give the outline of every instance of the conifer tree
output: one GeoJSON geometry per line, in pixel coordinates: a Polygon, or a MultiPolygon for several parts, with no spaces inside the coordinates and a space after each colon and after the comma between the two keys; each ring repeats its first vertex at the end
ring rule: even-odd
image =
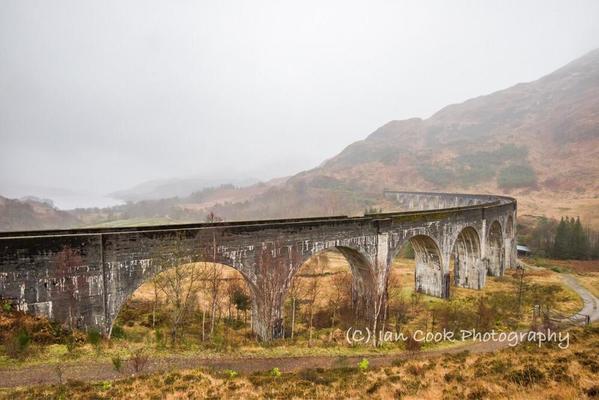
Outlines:
{"type": "Polygon", "coordinates": [[[573,246],[572,248],[573,258],[578,259],[584,259],[588,258],[588,238],[586,233],[583,228],[579,217],[575,220],[577,221],[573,222],[572,237],[573,246]]]}
{"type": "Polygon", "coordinates": [[[552,254],[554,258],[564,258],[567,252],[567,245],[568,247],[567,238],[567,226],[566,222],[563,217],[562,217],[557,227],[556,232],[552,254]]]}

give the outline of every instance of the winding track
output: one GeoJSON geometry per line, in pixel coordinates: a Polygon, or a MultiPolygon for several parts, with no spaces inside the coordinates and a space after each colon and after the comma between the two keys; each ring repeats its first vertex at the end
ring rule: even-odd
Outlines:
{"type": "MultiPolygon", "coordinates": [[[[395,360],[411,357],[426,358],[458,353],[467,350],[472,353],[482,353],[493,352],[508,347],[508,341],[498,342],[472,343],[448,349],[425,351],[412,355],[404,354],[375,356],[371,355],[344,357],[322,356],[292,357],[262,358],[218,358],[208,359],[185,357],[168,357],[150,360],[144,373],[172,371],[180,369],[209,368],[218,370],[231,369],[244,373],[269,370],[276,367],[285,372],[296,371],[308,368],[333,368],[347,366],[355,366],[363,357],[367,357],[372,367],[389,365],[395,360]]],[[[57,383],[56,365],[45,364],[27,367],[0,370],[0,388],[57,383]]],[[[95,381],[119,379],[128,375],[114,371],[111,363],[103,361],[94,363],[68,364],[63,365],[63,380],[95,381]]],[[[561,274],[563,282],[573,290],[582,298],[584,305],[578,314],[590,315],[591,322],[599,320],[599,299],[579,284],[572,275],[561,274]]],[[[124,370],[131,370],[130,366],[126,366],[124,370]]]]}
{"type": "Polygon", "coordinates": [[[599,299],[590,292],[585,288],[581,286],[577,280],[573,276],[568,274],[569,275],[562,275],[562,280],[573,290],[582,298],[584,305],[579,314],[582,314],[590,316],[591,323],[592,322],[599,320],[599,299]]]}

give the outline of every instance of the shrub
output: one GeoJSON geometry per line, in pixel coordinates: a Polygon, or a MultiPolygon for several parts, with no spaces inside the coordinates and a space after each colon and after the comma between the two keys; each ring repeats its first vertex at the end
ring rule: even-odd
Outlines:
{"type": "Polygon", "coordinates": [[[146,367],[149,358],[146,353],[144,348],[139,348],[133,351],[130,359],[135,373],[139,373],[143,371],[146,367]]]}
{"type": "Polygon", "coordinates": [[[125,333],[123,327],[122,327],[119,325],[114,325],[111,331],[111,338],[116,339],[121,339],[125,338],[125,333]]]}
{"type": "Polygon", "coordinates": [[[529,364],[524,367],[523,369],[511,372],[508,376],[511,381],[521,386],[529,386],[534,384],[539,383],[545,380],[545,374],[540,370],[534,366],[529,364]]]}
{"type": "Polygon", "coordinates": [[[397,359],[392,360],[391,364],[394,366],[399,367],[405,364],[406,360],[404,359],[399,358],[397,359]]]}
{"type": "Polygon", "coordinates": [[[424,376],[425,372],[426,372],[426,368],[424,366],[412,365],[414,364],[407,366],[406,371],[407,372],[412,375],[415,376],[424,376]]]}
{"type": "Polygon", "coordinates": [[[491,372],[498,374],[504,374],[509,370],[511,366],[511,362],[507,361],[507,362],[497,359],[495,359],[490,362],[490,368],[491,372]]]}
{"type": "Polygon", "coordinates": [[[414,338],[412,334],[409,334],[405,342],[405,348],[408,352],[413,353],[419,352],[422,346],[422,343],[414,338]]]}
{"type": "Polygon", "coordinates": [[[117,355],[111,358],[113,367],[117,372],[121,372],[123,365],[123,361],[120,355],[117,355]]]}
{"type": "Polygon", "coordinates": [[[233,329],[238,330],[244,327],[245,325],[245,323],[241,320],[240,320],[233,318],[226,317],[224,320],[225,325],[233,329]]]}
{"type": "Polygon", "coordinates": [[[10,334],[6,337],[4,345],[6,354],[11,358],[18,359],[16,358],[21,358],[25,355],[31,341],[31,337],[28,332],[24,329],[20,329],[16,334],[10,334]]]}
{"type": "Polygon", "coordinates": [[[443,376],[444,381],[448,383],[454,381],[461,383],[464,381],[464,377],[458,372],[454,371],[449,371],[443,376]]]}
{"type": "Polygon", "coordinates": [[[87,341],[95,348],[97,352],[99,352],[101,348],[101,341],[102,337],[100,331],[96,329],[90,329],[87,333],[87,341]]]}
{"type": "Polygon", "coordinates": [[[377,391],[383,386],[383,382],[379,379],[366,390],[366,393],[370,395],[374,394],[377,391]]]}
{"type": "Polygon", "coordinates": [[[10,302],[6,301],[2,302],[2,311],[4,311],[6,313],[10,313],[12,311],[12,307],[10,302]]]}
{"type": "Polygon", "coordinates": [[[424,163],[418,163],[416,167],[420,175],[426,180],[434,184],[439,185],[443,185],[450,181],[455,180],[455,174],[449,169],[443,166],[424,163]]]}
{"type": "Polygon", "coordinates": [[[586,393],[588,397],[592,399],[599,398],[599,385],[596,385],[586,389],[586,393]]]}
{"type": "Polygon", "coordinates": [[[467,400],[481,400],[489,398],[489,391],[486,389],[482,387],[477,387],[479,388],[473,388],[470,392],[467,397],[467,400]]]}
{"type": "Polygon", "coordinates": [[[557,382],[565,382],[569,383],[572,382],[572,376],[568,370],[567,365],[560,365],[554,363],[554,365],[548,370],[548,374],[549,378],[557,382]]]}
{"type": "Polygon", "coordinates": [[[501,170],[497,179],[498,184],[501,188],[506,189],[526,187],[534,186],[536,183],[536,176],[535,172],[530,165],[511,165],[501,170]]]}
{"type": "Polygon", "coordinates": [[[271,376],[276,378],[281,376],[281,372],[279,368],[278,367],[274,367],[270,372],[270,374],[271,376]]]}
{"type": "Polygon", "coordinates": [[[75,336],[71,332],[69,335],[65,336],[64,342],[66,346],[67,350],[69,354],[72,354],[76,347],[76,345],[77,345],[75,336]]]}
{"type": "Polygon", "coordinates": [[[588,358],[585,353],[585,355],[581,357],[578,361],[579,363],[591,372],[594,373],[599,373],[599,363],[593,359],[588,358]]]}
{"type": "Polygon", "coordinates": [[[157,349],[163,349],[166,347],[166,343],[164,333],[160,330],[158,329],[154,331],[155,335],[156,345],[157,349]]]}
{"type": "Polygon", "coordinates": [[[333,379],[329,376],[324,375],[324,373],[314,369],[304,369],[299,372],[299,377],[304,380],[316,384],[322,385],[326,385],[332,383],[333,379]]]}
{"type": "Polygon", "coordinates": [[[369,365],[369,361],[365,358],[364,358],[359,362],[358,363],[358,368],[361,372],[365,372],[368,369],[369,365]]]}
{"type": "Polygon", "coordinates": [[[17,334],[17,338],[18,344],[21,350],[24,351],[27,349],[31,341],[31,337],[29,333],[26,329],[21,329],[17,334]]]}
{"type": "Polygon", "coordinates": [[[238,372],[234,370],[230,369],[226,369],[224,372],[228,379],[233,379],[238,376],[238,372]]]}

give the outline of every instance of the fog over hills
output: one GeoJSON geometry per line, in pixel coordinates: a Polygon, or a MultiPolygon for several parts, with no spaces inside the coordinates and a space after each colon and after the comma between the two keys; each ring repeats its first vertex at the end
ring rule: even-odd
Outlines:
{"type": "Polygon", "coordinates": [[[193,193],[206,188],[219,186],[225,184],[232,184],[239,187],[249,186],[258,182],[258,179],[246,178],[218,178],[190,177],[188,178],[178,178],[157,180],[144,182],[129,189],[114,192],[110,194],[111,197],[126,201],[154,200],[172,197],[187,197],[193,193]]]}
{"type": "Polygon", "coordinates": [[[297,215],[312,215],[320,213],[356,213],[368,206],[386,206],[379,196],[383,189],[488,192],[512,194],[520,199],[521,212],[539,215],[579,215],[592,224],[599,223],[599,79],[599,50],[595,50],[552,73],[532,82],[518,84],[507,89],[445,107],[425,121],[417,118],[387,123],[363,140],[350,144],[342,152],[319,167],[290,178],[285,186],[271,190],[248,204],[217,207],[217,211],[227,217],[240,218],[258,214],[263,217],[280,217],[286,215],[286,209],[297,210],[297,215]]]}
{"type": "Polygon", "coordinates": [[[510,191],[518,189],[548,189],[554,191],[596,192],[599,184],[597,180],[599,165],[596,161],[599,152],[599,50],[594,50],[585,56],[534,82],[519,84],[504,90],[445,107],[427,120],[415,119],[390,122],[378,129],[364,140],[352,144],[322,167],[311,171],[311,174],[326,174],[340,178],[358,176],[374,169],[383,173],[377,180],[363,181],[375,190],[390,186],[441,189],[454,188],[510,191]]]}
{"type": "MultiPolygon", "coordinates": [[[[190,195],[177,189],[183,185],[188,192],[194,184],[207,184],[191,180],[150,183],[121,194],[122,198],[136,200],[145,197],[144,201],[94,212],[81,210],[73,214],[82,225],[114,220],[121,222],[130,218],[168,218],[168,222],[201,220],[210,210],[229,220],[240,219],[341,214],[359,214],[367,207],[393,207],[381,198],[382,189],[487,192],[512,194],[520,199],[520,214],[551,215],[578,215],[595,225],[599,222],[599,60],[599,50],[595,50],[559,69],[533,82],[521,83],[504,90],[445,107],[426,120],[416,118],[390,122],[377,129],[365,139],[351,144],[336,156],[329,159],[318,167],[281,180],[241,187],[229,185],[200,190],[190,195]],[[168,193],[167,200],[147,200],[161,193],[168,193]]],[[[46,218],[40,226],[47,227],[57,222],[46,218]]],[[[58,225],[73,224],[73,219],[68,219],[58,225]]],[[[248,182],[235,182],[240,186],[248,182]]]]}

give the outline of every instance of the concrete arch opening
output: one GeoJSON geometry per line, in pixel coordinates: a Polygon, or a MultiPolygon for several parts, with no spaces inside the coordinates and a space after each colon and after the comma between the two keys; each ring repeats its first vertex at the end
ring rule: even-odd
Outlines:
{"type": "Polygon", "coordinates": [[[482,268],[481,261],[481,245],[479,236],[476,230],[471,227],[465,227],[458,235],[454,244],[451,257],[450,265],[453,264],[453,284],[459,287],[477,289],[484,288],[486,271],[482,268]]]}
{"type": "Polygon", "coordinates": [[[444,279],[443,266],[443,261],[440,249],[434,239],[425,235],[416,235],[409,239],[411,245],[414,250],[415,264],[415,290],[418,292],[438,297],[446,297],[448,292],[448,282],[444,279]]]}
{"type": "Polygon", "coordinates": [[[318,252],[307,259],[297,270],[290,283],[284,304],[284,315],[285,337],[312,342],[318,336],[326,335],[329,341],[343,341],[343,331],[350,326],[365,326],[369,321],[369,310],[374,282],[369,260],[358,251],[347,247],[337,246],[318,252]]]}
{"type": "Polygon", "coordinates": [[[488,235],[486,252],[487,264],[487,273],[491,276],[502,276],[504,271],[505,249],[501,225],[498,221],[494,221],[490,226],[488,235]]]}
{"type": "Polygon", "coordinates": [[[229,336],[247,337],[251,336],[251,311],[254,297],[251,285],[241,273],[232,267],[224,264],[209,262],[191,262],[176,264],[158,272],[131,289],[129,295],[122,302],[110,324],[109,335],[116,336],[123,334],[134,335],[142,335],[153,338],[158,346],[170,344],[176,346],[183,341],[191,341],[195,343],[209,342],[219,340],[225,330],[229,336]]]}
{"type": "Polygon", "coordinates": [[[414,250],[414,254],[416,262],[416,291],[438,297],[446,297],[449,292],[449,282],[444,278],[443,269],[443,258],[436,242],[429,236],[419,235],[411,238],[410,241],[414,250]]]}
{"type": "Polygon", "coordinates": [[[425,235],[415,235],[403,241],[400,246],[396,248],[392,260],[387,282],[387,291],[393,296],[397,290],[395,288],[404,286],[406,281],[411,278],[414,283],[414,292],[416,292],[438,297],[445,297],[447,292],[449,283],[444,277],[443,258],[439,247],[436,242],[432,237],[425,235]]]}

